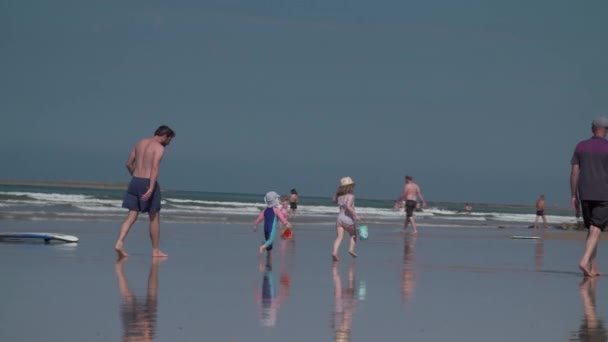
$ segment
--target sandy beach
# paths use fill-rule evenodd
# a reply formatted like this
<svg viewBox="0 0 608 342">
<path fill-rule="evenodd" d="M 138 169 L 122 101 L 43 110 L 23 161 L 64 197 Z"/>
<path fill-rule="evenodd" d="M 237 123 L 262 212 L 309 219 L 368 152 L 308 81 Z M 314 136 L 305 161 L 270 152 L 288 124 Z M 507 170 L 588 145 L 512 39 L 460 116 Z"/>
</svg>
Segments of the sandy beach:
<svg viewBox="0 0 608 342">
<path fill-rule="evenodd" d="M 369 239 L 358 244 L 358 260 L 352 260 L 342 246 L 340 263 L 333 267 L 329 255 L 334 233 L 330 226 L 297 225 L 294 241 L 277 241 L 271 262 L 256 257 L 256 248 L 261 240 L 261 232 L 253 233 L 250 225 L 167 223 L 162 226 L 162 247 L 171 256 L 163 262 L 152 262 L 145 220 L 137 223 L 127 240 L 126 248 L 132 257 L 117 265 L 112 248 L 120 222 L 2 221 L 2 229 L 6 231 L 53 231 L 80 236 L 79 245 L 54 245 L 11 243 L 0 243 L 0 264 L 4 271 L 3 288 L 7 295 L 0 311 L 4 327 L 0 331 L 0 340 L 7 341 L 201 341 L 355 341 L 392 340 L 439 341 L 585 340 L 586 335 L 605 336 L 601 319 L 607 300 L 608 283 L 603 279 L 580 286 L 581 278 L 575 266 L 581 252 L 584 234 L 553 232 L 544 239 L 535 241 L 511 240 L 510 235 L 530 234 L 531 230 L 498 230 L 426 228 L 415 237 L 401 232 L 399 227 L 372 228 Z M 603 250 L 600 245 L 600 271 Z"/>
</svg>

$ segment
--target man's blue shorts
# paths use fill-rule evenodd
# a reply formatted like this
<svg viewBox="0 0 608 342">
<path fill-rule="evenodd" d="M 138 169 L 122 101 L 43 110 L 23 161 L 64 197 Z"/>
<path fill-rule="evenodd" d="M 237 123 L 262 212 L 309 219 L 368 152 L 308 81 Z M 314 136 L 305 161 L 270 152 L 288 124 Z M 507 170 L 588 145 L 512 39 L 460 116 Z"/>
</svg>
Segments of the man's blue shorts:
<svg viewBox="0 0 608 342">
<path fill-rule="evenodd" d="M 141 197 L 148 190 L 150 182 L 150 178 L 133 177 L 129 184 L 128 188 L 121 207 L 134 211 L 155 213 L 160 211 L 161 207 L 161 197 L 160 188 L 157 181 L 152 195 L 147 201 L 143 201 Z"/>
</svg>

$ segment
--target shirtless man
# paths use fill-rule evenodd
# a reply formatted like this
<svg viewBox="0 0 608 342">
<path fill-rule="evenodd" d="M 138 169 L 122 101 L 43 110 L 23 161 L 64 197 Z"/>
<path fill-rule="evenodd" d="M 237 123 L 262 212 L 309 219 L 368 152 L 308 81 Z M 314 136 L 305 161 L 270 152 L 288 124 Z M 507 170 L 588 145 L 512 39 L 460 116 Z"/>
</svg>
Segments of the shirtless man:
<svg viewBox="0 0 608 342">
<path fill-rule="evenodd" d="M 543 222 L 543 226 L 546 230 L 547 226 L 547 222 L 546 217 L 544 212 L 545 210 L 545 198 L 542 194 L 536 202 L 536 216 L 534 224 L 534 229 L 537 229 L 537 224 L 540 216 L 542 218 Z"/>
<path fill-rule="evenodd" d="M 584 253 L 579 263 L 579 267 L 585 277 L 592 277 L 600 275 L 596 264 L 597 246 L 601 234 L 608 226 L 608 141 L 606 137 L 608 133 L 608 118 L 599 118 L 592 121 L 592 137 L 577 144 L 571 160 L 570 186 L 572 198 L 572 208 L 578 212 L 580 206 L 585 226 L 588 230 Z"/>
<path fill-rule="evenodd" d="M 171 128 L 163 125 L 156 130 L 153 137 L 140 140 L 135 146 L 129 155 L 126 166 L 133 178 L 128 187 L 122 206 L 129 209 L 127 217 L 123 223 L 120 232 L 115 248 L 119 258 L 123 258 L 128 256 L 124 249 L 124 240 L 132 226 L 136 221 L 140 212 L 148 212 L 150 221 L 149 226 L 153 257 L 168 257 L 159 249 L 160 229 L 159 213 L 161 206 L 161 199 L 160 188 L 157 182 L 159 171 L 160 162 L 163 156 L 165 149 L 170 143 L 175 134 Z"/>
<path fill-rule="evenodd" d="M 417 204 L 418 199 L 420 199 L 424 208 L 426 208 L 426 202 L 423 197 L 419 187 L 416 183 L 413 182 L 413 177 L 409 176 L 405 176 L 405 185 L 403 193 L 400 197 L 396 200 L 397 202 L 405 200 L 406 202 L 406 220 L 404 226 L 404 230 L 407 229 L 408 224 L 411 223 L 413 228 L 413 233 L 417 233 L 417 227 L 413 215 L 415 209 Z"/>
</svg>

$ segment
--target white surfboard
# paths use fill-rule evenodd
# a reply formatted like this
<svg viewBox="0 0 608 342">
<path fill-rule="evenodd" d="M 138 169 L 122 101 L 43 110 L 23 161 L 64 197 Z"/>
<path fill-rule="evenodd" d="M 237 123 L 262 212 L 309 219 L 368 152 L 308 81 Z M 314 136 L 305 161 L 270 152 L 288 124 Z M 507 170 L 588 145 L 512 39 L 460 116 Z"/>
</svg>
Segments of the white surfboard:
<svg viewBox="0 0 608 342">
<path fill-rule="evenodd" d="M 511 236 L 511 239 L 540 239 L 540 237 L 536 236 L 524 236 L 518 235 L 515 235 Z"/>
<path fill-rule="evenodd" d="M 69 243 L 77 243 L 79 240 L 79 238 L 75 236 L 56 233 L 25 232 L 0 232 L 0 240 L 8 240 L 12 241 L 21 240 L 41 240 L 47 243 L 54 241 Z"/>
</svg>

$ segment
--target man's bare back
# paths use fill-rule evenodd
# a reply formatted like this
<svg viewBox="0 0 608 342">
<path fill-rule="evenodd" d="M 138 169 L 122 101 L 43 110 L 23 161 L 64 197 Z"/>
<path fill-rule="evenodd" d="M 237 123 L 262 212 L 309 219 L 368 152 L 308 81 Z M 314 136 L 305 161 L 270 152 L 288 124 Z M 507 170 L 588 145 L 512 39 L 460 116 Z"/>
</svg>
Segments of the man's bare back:
<svg viewBox="0 0 608 342">
<path fill-rule="evenodd" d="M 545 210 L 545 200 L 542 198 L 541 198 L 537 200 L 536 205 L 536 209 L 539 210 Z"/>
<path fill-rule="evenodd" d="M 412 182 L 405 185 L 404 190 L 403 196 L 401 197 L 405 197 L 405 200 L 410 200 L 417 201 L 418 199 L 418 194 L 420 193 L 420 189 L 418 185 Z"/>
<path fill-rule="evenodd" d="M 147 200 L 154 191 L 154 187 L 158 178 L 160 162 L 164 154 L 165 148 L 170 142 L 170 137 L 166 142 L 155 137 L 142 139 L 136 144 L 127 161 L 127 167 L 132 176 L 142 178 L 146 178 L 150 180 L 150 186 L 147 192 L 142 197 L 143 200 Z"/>
</svg>

